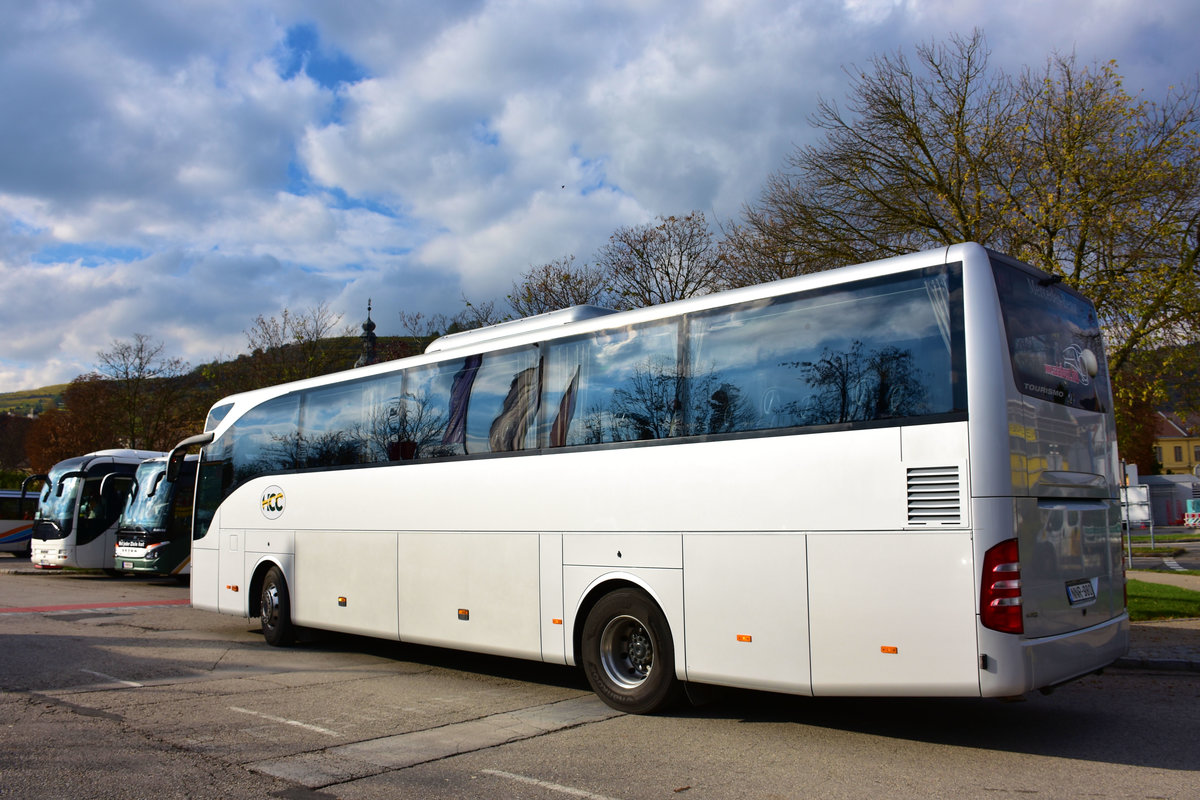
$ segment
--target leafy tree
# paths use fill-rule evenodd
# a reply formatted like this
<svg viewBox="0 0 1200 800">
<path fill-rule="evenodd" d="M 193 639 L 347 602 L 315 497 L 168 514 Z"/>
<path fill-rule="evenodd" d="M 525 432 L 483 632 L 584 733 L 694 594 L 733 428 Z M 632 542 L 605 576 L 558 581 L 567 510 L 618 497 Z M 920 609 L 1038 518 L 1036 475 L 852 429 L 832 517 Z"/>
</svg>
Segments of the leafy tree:
<svg viewBox="0 0 1200 800">
<path fill-rule="evenodd" d="M 614 290 L 631 307 L 648 306 L 710 293 L 723 287 L 720 253 L 702 212 L 693 211 L 682 217 L 660 217 L 653 223 L 619 228 L 597 255 L 596 266 L 606 275 Z"/>
<path fill-rule="evenodd" d="M 1014 255 L 1062 277 L 1096 302 L 1108 341 L 1121 431 L 1135 427 L 1126 416 L 1140 406 L 1133 397 L 1161 377 L 1137 372 L 1134 355 L 1196 340 L 1200 323 L 1200 115 L 1196 89 L 1172 93 L 1161 105 L 1127 95 L 1113 64 L 1084 68 L 1072 57 L 1053 57 L 1041 71 L 1027 70 L 1016 78 L 988 68 L 985 40 L 979 32 L 918 48 L 915 64 L 901 54 L 874 58 L 869 69 L 852 71 L 846 109 L 823 99 L 812 122 L 824 134 L 818 143 L 797 149 L 727 236 L 724 253 L 732 282 L 760 275 L 795 274 L 962 241 L 976 241 Z M 1182 369 L 1182 360 L 1195 349 L 1172 347 L 1170 369 Z"/>
</svg>

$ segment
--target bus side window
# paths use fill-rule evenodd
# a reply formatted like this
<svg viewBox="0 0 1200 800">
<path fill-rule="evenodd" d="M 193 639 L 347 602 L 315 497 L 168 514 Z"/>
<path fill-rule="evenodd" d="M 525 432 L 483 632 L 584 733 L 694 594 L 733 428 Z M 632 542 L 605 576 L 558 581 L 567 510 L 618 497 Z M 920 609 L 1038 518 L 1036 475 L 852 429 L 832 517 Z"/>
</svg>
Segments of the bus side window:
<svg viewBox="0 0 1200 800">
<path fill-rule="evenodd" d="M 465 445 L 467 453 L 506 452 L 528 449 L 536 444 L 535 418 L 538 408 L 538 356 L 536 348 L 531 347 L 485 355 L 473 377 L 465 423 Z"/>
<path fill-rule="evenodd" d="M 422 459 L 465 453 L 465 397 L 461 393 L 464 386 L 469 389 L 472 371 L 478 367 L 471 357 L 408 369 L 404 372 L 403 391 L 396 405 L 397 412 L 392 418 L 391 439 L 398 455 L 411 452 L 413 458 Z M 454 390 L 456 386 L 460 389 L 457 395 Z"/>
<path fill-rule="evenodd" d="M 549 446 L 577 445 L 665 438 L 681 435 L 683 380 L 678 361 L 678 324 L 674 319 L 644 325 L 632 326 L 547 344 L 541 427 L 543 440 Z"/>
<path fill-rule="evenodd" d="M 370 458 L 369 437 L 369 420 L 363 418 L 364 383 L 359 382 L 346 385 L 336 385 L 311 390 L 305 393 L 301 414 L 303 446 L 303 465 L 309 467 L 328 467 L 362 463 Z"/>
<path fill-rule="evenodd" d="M 232 435 L 232 458 L 234 470 L 234 483 L 239 484 L 259 475 L 275 471 L 295 469 L 304 465 L 305 452 L 303 439 L 299 429 L 299 396 L 286 395 L 268 401 L 250 411 L 235 423 L 228 435 Z"/>
</svg>

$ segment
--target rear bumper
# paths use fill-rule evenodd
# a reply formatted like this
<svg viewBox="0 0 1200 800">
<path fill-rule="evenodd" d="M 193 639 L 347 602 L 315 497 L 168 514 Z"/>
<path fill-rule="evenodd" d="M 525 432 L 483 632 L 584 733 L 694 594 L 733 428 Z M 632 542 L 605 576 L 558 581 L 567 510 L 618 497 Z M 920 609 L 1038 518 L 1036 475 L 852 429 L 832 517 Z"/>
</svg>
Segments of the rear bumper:
<svg viewBox="0 0 1200 800">
<path fill-rule="evenodd" d="M 982 652 L 988 655 L 987 666 L 981 671 L 981 693 L 985 696 L 1011 696 L 1057 685 L 1100 670 L 1128 653 L 1130 625 L 1128 614 L 1123 612 L 1120 616 L 1091 627 L 1053 636 L 1030 639 L 988 631 L 981 631 Z"/>
<path fill-rule="evenodd" d="M 1042 688 L 1055 685 L 1095 671 L 1111 664 L 1128 652 L 1129 644 L 1130 621 L 1127 612 L 1118 617 L 1095 627 L 1059 636 L 1027 641 L 1023 643 L 1033 676 L 1034 688 Z"/>
</svg>

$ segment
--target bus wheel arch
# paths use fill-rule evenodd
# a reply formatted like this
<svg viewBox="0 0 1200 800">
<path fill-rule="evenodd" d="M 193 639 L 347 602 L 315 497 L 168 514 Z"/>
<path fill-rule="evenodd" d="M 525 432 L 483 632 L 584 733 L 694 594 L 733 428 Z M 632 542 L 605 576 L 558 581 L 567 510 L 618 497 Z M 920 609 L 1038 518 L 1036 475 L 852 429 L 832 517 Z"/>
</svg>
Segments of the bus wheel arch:
<svg viewBox="0 0 1200 800">
<path fill-rule="evenodd" d="M 575 657 L 596 694 L 610 706 L 626 713 L 653 713 L 667 707 L 679 697 L 683 688 L 675 673 L 674 639 L 665 613 L 655 598 L 643 588 L 630 581 L 614 580 L 594 587 L 580 605 L 573 634 Z"/>
<path fill-rule="evenodd" d="M 250 617 L 259 617 L 264 637 L 268 644 L 275 646 L 285 646 L 295 642 L 295 630 L 291 618 L 291 608 L 290 591 L 282 568 L 277 564 L 267 561 L 259 565 L 254 574 L 250 587 L 249 604 Z"/>
</svg>

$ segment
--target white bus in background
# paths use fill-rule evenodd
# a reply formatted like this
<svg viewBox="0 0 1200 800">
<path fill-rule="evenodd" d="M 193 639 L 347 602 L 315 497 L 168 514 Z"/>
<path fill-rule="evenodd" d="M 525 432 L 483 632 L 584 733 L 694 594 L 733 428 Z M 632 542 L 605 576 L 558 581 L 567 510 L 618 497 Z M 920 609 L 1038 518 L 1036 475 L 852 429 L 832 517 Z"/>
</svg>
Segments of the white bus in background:
<svg viewBox="0 0 1200 800">
<path fill-rule="evenodd" d="M 42 489 L 34 517 L 31 562 L 36 568 L 57 569 L 65 567 L 102 569 L 115 574 L 114 552 L 118 519 L 133 485 L 133 475 L 145 459 L 167 455 L 163 452 L 127 449 L 110 449 L 60 461 L 45 475 L 32 476 L 25 481 L 27 486 L 35 480 L 42 480 Z"/>
<path fill-rule="evenodd" d="M 32 514 L 35 504 L 34 499 L 23 499 L 21 492 L 16 490 L 0 490 L 0 552 L 11 552 L 27 557 L 30 553 L 32 530 Z"/>
<path fill-rule="evenodd" d="M 160 456 L 143 462 L 137 469 L 133 486 L 118 522 L 114 560 L 116 569 L 125 572 L 173 576 L 182 583 L 190 577 L 191 524 L 197 455 L 188 455 L 177 467 L 173 479 L 167 479 L 168 456 Z"/>
<path fill-rule="evenodd" d="M 1109 386 L 1098 321 L 1091 303 L 1049 275 L 970 243 L 617 314 L 569 310 L 442 338 L 423 355 L 228 397 L 212 407 L 204 432 L 180 445 L 202 445 L 193 533 L 192 604 L 199 608 L 258 618 L 268 643 L 285 644 L 300 626 L 581 666 L 595 691 L 617 710 L 648 713 L 670 704 L 686 681 L 809 695 L 1013 696 L 1100 670 L 1127 650 L 1117 453 Z"/>
</svg>

